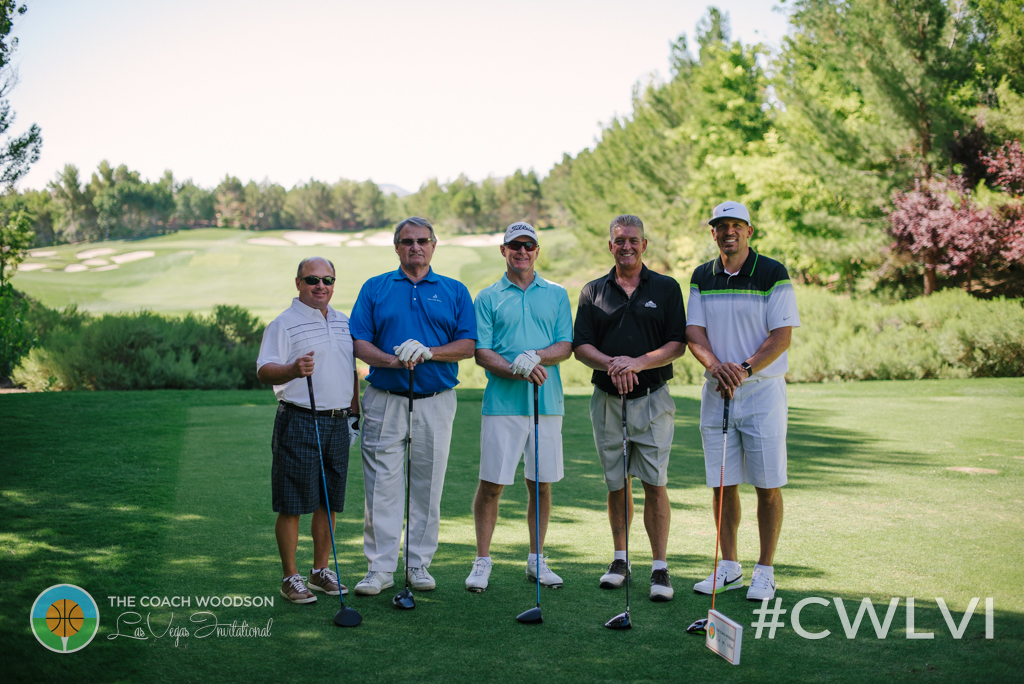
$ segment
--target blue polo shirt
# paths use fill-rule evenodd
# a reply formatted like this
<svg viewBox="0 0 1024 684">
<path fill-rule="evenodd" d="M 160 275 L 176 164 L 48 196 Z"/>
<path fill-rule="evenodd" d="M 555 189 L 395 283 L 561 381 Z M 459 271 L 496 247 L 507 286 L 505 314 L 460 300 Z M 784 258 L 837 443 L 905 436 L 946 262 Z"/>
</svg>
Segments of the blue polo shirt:
<svg viewBox="0 0 1024 684">
<path fill-rule="evenodd" d="M 438 275 L 430 269 L 427 276 L 415 284 L 400 269 L 368 279 L 361 289 L 350 318 L 350 329 L 353 339 L 367 341 L 387 353 L 393 353 L 393 349 L 409 339 L 414 339 L 429 347 L 441 346 L 462 339 L 476 339 L 477 335 L 472 298 L 464 285 L 456 280 Z M 458 364 L 430 361 L 416 366 L 414 392 L 425 394 L 447 390 L 457 385 Z M 377 389 L 395 392 L 408 392 L 408 371 L 404 369 L 371 368 L 368 378 L 369 383 Z"/>
<path fill-rule="evenodd" d="M 479 292 L 475 304 L 477 331 L 477 349 L 491 349 L 511 363 L 522 351 L 543 349 L 557 342 L 573 342 L 573 330 L 569 298 L 564 288 L 535 274 L 534 282 L 524 291 L 503 275 L 499 281 Z M 483 400 L 482 413 L 486 415 L 533 415 L 532 383 L 502 378 L 487 372 L 488 381 Z M 540 390 L 540 413 L 546 415 L 564 415 L 563 393 L 558 366 L 546 367 L 549 377 Z"/>
</svg>

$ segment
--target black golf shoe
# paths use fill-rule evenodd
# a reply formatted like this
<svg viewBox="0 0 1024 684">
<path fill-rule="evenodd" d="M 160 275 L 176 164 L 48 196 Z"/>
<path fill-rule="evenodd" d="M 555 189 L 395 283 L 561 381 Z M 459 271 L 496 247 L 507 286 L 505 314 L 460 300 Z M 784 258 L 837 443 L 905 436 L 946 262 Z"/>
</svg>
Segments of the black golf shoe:
<svg viewBox="0 0 1024 684">
<path fill-rule="evenodd" d="M 610 565 L 608 570 L 600 579 L 600 588 L 605 589 L 616 589 L 622 586 L 631 572 L 626 560 L 620 559 L 615 559 Z"/>
<path fill-rule="evenodd" d="M 656 602 L 666 602 L 672 600 L 674 595 L 674 591 L 671 585 L 669 574 L 667 569 L 652 570 L 651 579 L 650 600 Z"/>
</svg>

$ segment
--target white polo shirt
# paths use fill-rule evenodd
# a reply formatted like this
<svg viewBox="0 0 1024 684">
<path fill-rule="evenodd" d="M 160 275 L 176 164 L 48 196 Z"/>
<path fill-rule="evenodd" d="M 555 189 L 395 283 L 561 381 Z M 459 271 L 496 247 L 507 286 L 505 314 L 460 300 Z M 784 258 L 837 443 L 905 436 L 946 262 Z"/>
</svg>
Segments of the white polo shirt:
<svg viewBox="0 0 1024 684">
<path fill-rule="evenodd" d="M 317 410 L 345 409 L 350 407 L 353 395 L 354 369 L 354 357 L 348 317 L 329 306 L 326 320 L 320 310 L 307 306 L 294 297 L 291 306 L 267 326 L 264 333 L 257 362 L 257 370 L 268 363 L 289 364 L 312 350 L 314 363 L 313 384 Z M 310 407 L 306 378 L 298 378 L 285 384 L 273 386 L 277 399 L 308 408 Z"/>
</svg>

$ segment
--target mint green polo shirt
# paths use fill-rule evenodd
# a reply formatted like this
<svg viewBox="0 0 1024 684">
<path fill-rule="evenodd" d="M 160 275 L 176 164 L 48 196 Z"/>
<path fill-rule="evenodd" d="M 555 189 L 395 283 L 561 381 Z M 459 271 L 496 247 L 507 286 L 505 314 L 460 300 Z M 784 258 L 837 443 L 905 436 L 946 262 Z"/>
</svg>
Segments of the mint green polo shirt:
<svg viewBox="0 0 1024 684">
<path fill-rule="evenodd" d="M 543 349 L 557 342 L 572 342 L 573 334 L 570 302 L 565 288 L 536 274 L 533 282 L 524 292 L 504 275 L 499 281 L 481 291 L 474 302 L 477 327 L 476 349 L 491 349 L 511 363 L 522 351 Z M 488 383 L 484 394 L 482 415 L 533 415 L 533 385 L 527 382 L 502 378 L 487 372 Z M 563 391 L 558 366 L 545 367 L 549 375 L 548 379 L 540 389 L 540 413 L 544 415 L 564 415 Z"/>
</svg>

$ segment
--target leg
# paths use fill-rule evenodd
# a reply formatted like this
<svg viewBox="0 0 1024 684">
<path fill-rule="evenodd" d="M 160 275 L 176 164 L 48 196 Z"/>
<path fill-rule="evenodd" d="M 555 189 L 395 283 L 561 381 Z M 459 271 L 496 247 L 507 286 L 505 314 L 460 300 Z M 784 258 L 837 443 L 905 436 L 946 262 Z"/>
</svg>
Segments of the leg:
<svg viewBox="0 0 1024 684">
<path fill-rule="evenodd" d="M 669 499 L 667 495 L 667 487 L 663 486 L 660 487 L 643 482 L 645 492 L 644 519 L 645 527 L 650 540 L 653 560 L 665 561 L 667 557 L 667 544 L 669 532 L 671 511 Z"/>
<path fill-rule="evenodd" d="M 527 517 L 530 539 L 530 553 L 537 554 L 537 540 L 535 532 L 537 528 L 536 521 L 536 501 L 535 497 L 536 483 L 527 479 L 526 484 L 528 492 L 528 502 Z M 550 483 L 540 482 L 540 540 L 542 549 L 548 525 L 551 505 Z"/>
<path fill-rule="evenodd" d="M 440 505 L 449 454 L 452 431 L 457 405 L 456 393 L 452 389 L 434 397 L 417 401 L 414 410 L 410 500 L 409 507 L 409 535 L 408 566 L 412 568 L 428 568 L 437 549 L 440 523 Z"/>
<path fill-rule="evenodd" d="M 783 500 L 780 488 L 763 489 L 755 488 L 758 498 L 757 516 L 759 529 L 760 547 L 759 565 L 772 566 L 775 552 L 783 518 Z"/>
<path fill-rule="evenodd" d="M 392 396 L 371 387 L 364 392 L 361 449 L 364 474 L 365 502 L 364 551 L 370 571 L 395 572 L 397 568 L 404 515 L 404 456 L 407 425 L 407 405 L 399 396 Z"/>
<path fill-rule="evenodd" d="M 737 548 L 737 532 L 741 517 L 741 508 L 737 485 L 724 486 L 724 499 L 722 503 L 721 538 L 722 560 L 738 561 Z M 719 500 L 719 490 L 717 486 L 713 490 L 713 507 L 716 523 L 718 522 Z"/>
<path fill-rule="evenodd" d="M 621 488 L 608 492 L 608 514 L 613 538 L 614 550 L 619 551 L 624 551 L 626 547 L 626 539 L 633 520 L 634 506 L 630 479 L 627 484 L 628 508 L 628 525 L 624 526 L 623 522 L 626 513 L 624 509 L 626 505 Z"/>
<path fill-rule="evenodd" d="M 296 563 L 295 559 L 297 548 L 299 528 L 299 515 L 290 515 L 279 513 L 275 526 L 275 532 L 285 578 L 297 574 Z"/>
<path fill-rule="evenodd" d="M 473 512 L 475 525 L 478 557 L 488 557 L 490 553 L 490 545 L 498 515 L 500 498 L 504 486 L 486 481 L 480 480 L 473 504 Z"/>
<path fill-rule="evenodd" d="M 331 552 L 331 534 L 335 524 L 336 513 L 331 512 L 329 522 L 326 507 L 320 506 L 313 514 L 311 525 L 311 532 L 314 550 L 313 567 L 317 569 L 329 567 Z"/>
</svg>

